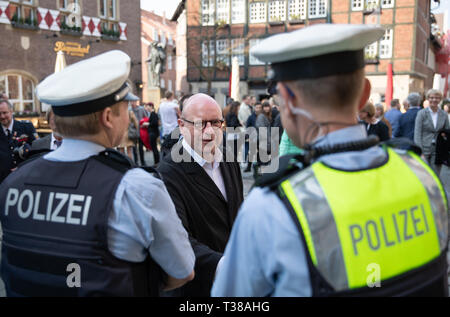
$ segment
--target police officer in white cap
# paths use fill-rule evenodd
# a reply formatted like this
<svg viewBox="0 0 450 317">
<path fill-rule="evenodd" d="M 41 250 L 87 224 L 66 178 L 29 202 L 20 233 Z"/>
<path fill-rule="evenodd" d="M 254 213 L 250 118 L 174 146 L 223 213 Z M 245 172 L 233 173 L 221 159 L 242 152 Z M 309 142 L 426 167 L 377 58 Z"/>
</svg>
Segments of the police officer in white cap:
<svg viewBox="0 0 450 317">
<path fill-rule="evenodd" d="M 119 144 L 128 126 L 128 101 L 134 98 L 126 82 L 130 71 L 130 57 L 121 51 L 111 51 L 72 65 L 59 72 L 48 77 L 37 86 L 36 94 L 41 101 L 52 105 L 57 129 L 64 138 L 64 142 L 58 149 L 43 156 L 27 162 L 5 180 L 0 187 L 1 222 L 3 229 L 3 240 L 1 272 L 8 296 L 138 296 L 157 295 L 161 289 L 174 289 L 193 279 L 195 258 L 185 231 L 163 182 L 141 168 L 134 168 L 133 163 L 119 153 L 111 149 Z"/>
<path fill-rule="evenodd" d="M 446 253 L 448 239 L 447 224 L 447 200 L 441 183 L 434 173 L 419 157 L 412 145 L 399 143 L 403 147 L 408 146 L 410 150 L 400 150 L 392 146 L 398 142 L 379 146 L 376 137 L 368 137 L 363 126 L 357 124 L 357 113 L 365 104 L 370 93 L 370 84 L 364 74 L 364 47 L 380 38 L 384 32 L 383 28 L 360 25 L 323 24 L 304 28 L 293 32 L 273 36 L 261 42 L 253 52 L 258 59 L 272 64 L 272 80 L 277 81 L 278 95 L 282 101 L 281 112 L 283 126 L 296 146 L 305 149 L 306 154 L 280 158 L 280 172 L 259 181 L 259 187 L 251 192 L 241 207 L 212 290 L 212 296 L 394 296 L 411 295 L 446 296 L 448 291 Z"/>
</svg>

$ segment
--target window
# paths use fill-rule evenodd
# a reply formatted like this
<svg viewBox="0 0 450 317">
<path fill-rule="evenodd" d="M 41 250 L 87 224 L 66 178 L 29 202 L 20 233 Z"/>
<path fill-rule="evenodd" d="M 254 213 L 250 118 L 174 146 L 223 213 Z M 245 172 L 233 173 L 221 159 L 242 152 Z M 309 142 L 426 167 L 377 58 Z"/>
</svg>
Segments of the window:
<svg viewBox="0 0 450 317">
<path fill-rule="evenodd" d="M 319 18 L 326 17 L 327 11 L 327 0 L 310 0 L 309 3 L 309 18 Z"/>
<path fill-rule="evenodd" d="M 244 50 L 245 52 L 245 43 L 244 39 L 232 39 L 231 42 L 232 58 L 237 57 L 240 66 L 243 66 L 245 61 Z"/>
<path fill-rule="evenodd" d="M 160 81 L 160 86 L 161 88 L 165 88 L 165 82 L 164 78 L 161 78 Z"/>
<path fill-rule="evenodd" d="M 289 0 L 289 20 L 292 21 L 305 20 L 306 18 L 306 0 Z"/>
<path fill-rule="evenodd" d="M 392 53 L 393 33 L 393 29 L 387 29 L 385 32 L 384 36 L 381 38 L 380 43 L 380 58 L 390 58 L 392 57 Z"/>
<path fill-rule="evenodd" d="M 32 80 L 28 77 L 23 75 L 13 74 L 6 75 L 0 75 L 0 92 L 6 92 L 8 96 L 9 100 L 13 105 L 15 112 L 19 112 L 23 111 L 30 112 L 37 112 L 34 100 L 34 84 Z"/>
<path fill-rule="evenodd" d="M 68 20 L 68 18 L 72 12 L 76 14 L 81 18 L 79 19 L 72 20 L 72 22 L 76 26 L 81 28 L 82 27 L 81 16 L 81 7 L 80 0 L 59 0 L 58 5 L 59 5 L 60 15 L 60 19 L 61 27 L 62 29 L 67 28 L 69 27 L 71 23 Z"/>
<path fill-rule="evenodd" d="M 250 11 L 249 16 L 250 14 L 249 22 L 252 23 L 262 23 L 266 22 L 266 2 L 254 2 L 250 4 Z"/>
<path fill-rule="evenodd" d="M 377 57 L 378 55 L 378 44 L 379 43 L 375 42 L 371 44 L 367 46 L 366 45 L 365 52 L 365 58 L 368 59 L 373 59 Z"/>
<path fill-rule="evenodd" d="M 167 64 L 168 70 L 172 70 L 173 65 L 172 61 L 172 57 L 170 54 L 167 59 Z"/>
<path fill-rule="evenodd" d="M 352 5 L 352 11 L 359 11 L 363 10 L 363 6 L 364 0 L 352 0 L 351 7 Z"/>
<path fill-rule="evenodd" d="M 169 91 L 173 91 L 172 88 L 172 80 L 169 79 L 168 82 L 168 89 Z"/>
<path fill-rule="evenodd" d="M 231 23 L 245 23 L 245 0 L 232 0 L 232 8 L 231 6 L 232 14 L 232 19 Z"/>
<path fill-rule="evenodd" d="M 214 45 L 214 41 L 210 40 L 208 46 L 208 41 L 203 41 L 202 44 L 202 66 L 205 67 L 210 67 L 214 66 L 215 50 Z"/>
<path fill-rule="evenodd" d="M 215 0 L 202 0 L 202 25 L 214 25 L 215 21 L 214 16 L 215 18 Z"/>
<path fill-rule="evenodd" d="M 159 41 L 159 33 L 157 29 L 153 29 L 153 41 Z"/>
<path fill-rule="evenodd" d="M 379 0 L 364 0 L 366 1 L 365 5 L 365 9 L 368 10 L 374 10 L 378 8 L 379 8 Z"/>
<path fill-rule="evenodd" d="M 230 23 L 230 0 L 217 0 L 216 5 L 217 9 L 217 22 L 220 23 L 226 23 L 226 24 Z"/>
<path fill-rule="evenodd" d="M 173 41 L 172 36 L 169 32 L 168 37 L 168 45 L 173 45 Z"/>
<path fill-rule="evenodd" d="M 116 37 L 120 36 L 118 21 L 117 2 L 119 0 L 99 0 L 99 14 L 101 21 L 101 33 Z"/>
<path fill-rule="evenodd" d="M 22 0 L 17 0 L 14 2 L 10 2 L 8 9 L 12 21 L 17 23 L 24 24 L 33 25 L 37 26 L 37 13 L 36 15 L 37 6 L 34 0 L 28 0 L 30 1 Z"/>
<path fill-rule="evenodd" d="M 217 60 L 217 62 L 219 62 L 223 63 L 228 66 L 230 66 L 229 49 L 229 40 L 227 39 L 216 40 Z"/>
<path fill-rule="evenodd" d="M 381 0 L 381 7 L 384 8 L 393 8 L 394 6 L 394 0 Z"/>
<path fill-rule="evenodd" d="M 250 39 L 249 42 L 249 64 L 252 65 L 262 65 L 266 64 L 255 57 L 254 57 L 252 53 L 253 47 L 259 43 L 260 41 L 260 39 Z"/>
<path fill-rule="evenodd" d="M 278 0 L 274 1 L 270 1 L 269 4 L 269 21 L 273 22 L 274 21 L 285 21 L 286 19 L 286 1 L 282 0 Z"/>
<path fill-rule="evenodd" d="M 166 43 L 166 37 L 164 32 L 162 32 L 160 39 L 161 42 L 165 47 Z"/>
</svg>

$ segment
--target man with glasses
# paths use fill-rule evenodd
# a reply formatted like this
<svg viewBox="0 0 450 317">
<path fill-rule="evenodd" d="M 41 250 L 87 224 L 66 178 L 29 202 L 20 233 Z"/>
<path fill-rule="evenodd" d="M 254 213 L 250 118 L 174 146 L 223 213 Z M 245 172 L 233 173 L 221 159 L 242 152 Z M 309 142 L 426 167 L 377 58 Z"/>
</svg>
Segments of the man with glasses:
<svg viewBox="0 0 450 317">
<path fill-rule="evenodd" d="M 386 145 L 380 146 L 376 137 L 368 136 L 364 126 L 357 123 L 357 113 L 367 102 L 371 88 L 369 80 L 365 78 L 364 47 L 380 39 L 385 32 L 384 28 L 364 25 L 318 24 L 292 32 L 273 36 L 259 43 L 253 50 L 254 57 L 271 64 L 270 80 L 277 81 L 278 94 L 283 101 L 280 107 L 283 126 L 295 145 L 305 150 L 305 156 L 281 157 L 277 175 L 267 175 L 249 195 L 240 209 L 212 290 L 212 296 L 423 296 L 448 296 L 447 266 L 446 255 L 448 239 L 448 205 L 442 185 L 418 155 L 416 146 L 402 151 Z"/>
<path fill-rule="evenodd" d="M 210 290 L 217 266 L 227 243 L 238 209 L 243 200 L 243 186 L 239 164 L 234 161 L 233 153 L 229 154 L 224 154 L 222 125 L 223 119 L 221 108 L 214 99 L 204 94 L 196 94 L 189 98 L 183 108 L 182 114 L 178 122 L 182 138 L 173 148 L 170 154 L 163 159 L 158 167 L 159 171 L 173 201 L 178 214 L 189 235 L 190 241 L 196 256 L 196 262 L 195 266 L 196 278 L 185 286 L 167 295 L 172 296 L 209 296 Z"/>
</svg>

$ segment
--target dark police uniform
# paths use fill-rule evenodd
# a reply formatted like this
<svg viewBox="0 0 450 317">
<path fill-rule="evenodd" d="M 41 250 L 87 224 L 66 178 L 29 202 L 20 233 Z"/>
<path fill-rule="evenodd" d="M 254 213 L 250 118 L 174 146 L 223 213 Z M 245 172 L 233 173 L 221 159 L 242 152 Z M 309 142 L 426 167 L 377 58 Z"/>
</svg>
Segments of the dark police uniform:
<svg viewBox="0 0 450 317">
<path fill-rule="evenodd" d="M 439 179 L 414 151 L 376 146 L 376 139 L 368 138 L 363 126 L 356 125 L 333 131 L 307 145 L 305 156 L 281 158 L 279 173 L 262 180 L 257 188 L 251 192 L 241 207 L 212 290 L 212 296 L 448 296 L 446 251 L 448 243 L 448 204 L 445 191 Z M 325 77 L 334 74 L 349 73 L 364 67 L 363 47 L 382 36 L 383 31 L 375 27 L 330 24 L 314 26 L 265 40 L 255 50 L 254 55 L 266 62 L 272 62 L 273 79 L 278 81 Z M 299 109 L 291 108 L 293 114 Z"/>
</svg>

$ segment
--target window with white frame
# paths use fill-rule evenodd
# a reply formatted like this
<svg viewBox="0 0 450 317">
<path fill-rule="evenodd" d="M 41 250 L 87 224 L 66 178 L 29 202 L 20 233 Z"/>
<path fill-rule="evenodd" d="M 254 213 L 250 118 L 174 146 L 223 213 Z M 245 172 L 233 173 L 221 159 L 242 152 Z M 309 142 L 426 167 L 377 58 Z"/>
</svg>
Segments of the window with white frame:
<svg viewBox="0 0 450 317">
<path fill-rule="evenodd" d="M 368 10 L 374 10 L 378 8 L 379 8 L 379 0 L 365 0 L 365 9 Z"/>
<path fill-rule="evenodd" d="M 284 0 L 277 0 L 273 1 L 269 1 L 269 21 L 273 22 L 276 21 L 285 21 L 286 19 L 286 1 Z"/>
<path fill-rule="evenodd" d="M 153 29 L 153 41 L 159 41 L 159 33 L 157 29 Z"/>
<path fill-rule="evenodd" d="M 36 106 L 34 100 L 34 84 L 32 80 L 28 77 L 24 75 L 17 74 L 11 73 L 13 74 L 0 75 L 0 92 L 6 92 L 9 100 L 12 103 L 14 112 L 37 112 Z"/>
<path fill-rule="evenodd" d="M 365 52 L 365 59 L 376 59 L 374 58 L 378 57 L 378 42 L 375 42 L 371 44 L 367 46 L 366 45 Z"/>
<path fill-rule="evenodd" d="M 215 21 L 215 0 L 202 0 L 202 25 L 214 25 Z"/>
<path fill-rule="evenodd" d="M 214 42 L 213 40 L 209 40 L 209 41 L 204 41 L 202 43 L 202 66 L 205 67 L 210 67 L 214 66 L 215 52 Z M 209 46 L 208 43 L 208 42 L 209 42 Z"/>
<path fill-rule="evenodd" d="M 393 29 L 387 29 L 385 32 L 384 36 L 381 38 L 380 43 L 380 58 L 391 58 L 392 56 L 393 36 Z"/>
<path fill-rule="evenodd" d="M 306 0 L 289 0 L 288 7 L 289 20 L 292 21 L 306 20 L 306 11 L 307 5 Z"/>
<path fill-rule="evenodd" d="M 245 62 L 245 54 L 244 56 L 245 50 L 245 43 L 244 39 L 232 39 L 231 42 L 231 44 L 232 58 L 237 57 L 240 66 L 243 66 Z"/>
<path fill-rule="evenodd" d="M 164 78 L 161 78 L 160 81 L 160 86 L 161 88 L 165 88 L 165 82 Z"/>
<path fill-rule="evenodd" d="M 226 23 L 226 24 L 230 23 L 230 0 L 216 0 L 216 15 L 217 23 Z"/>
<path fill-rule="evenodd" d="M 168 79 L 168 89 L 169 91 L 173 91 L 172 88 L 173 88 L 172 84 L 172 80 Z"/>
<path fill-rule="evenodd" d="M 309 18 L 321 18 L 326 17 L 327 13 L 327 0 L 310 0 L 309 3 Z"/>
<path fill-rule="evenodd" d="M 168 70 L 172 70 L 173 65 L 172 61 L 172 57 L 170 54 L 167 59 L 167 64 Z"/>
<path fill-rule="evenodd" d="M 252 65 L 262 65 L 266 64 L 255 57 L 254 57 L 252 53 L 254 46 L 255 46 L 259 43 L 261 39 L 250 39 L 249 42 L 249 64 Z"/>
<path fill-rule="evenodd" d="M 172 35 L 170 32 L 168 35 L 168 45 L 173 45 L 173 40 Z"/>
<path fill-rule="evenodd" d="M 17 0 L 15 1 L 9 1 L 9 5 L 8 8 L 10 16 L 13 22 L 37 26 L 37 4 L 35 0 Z"/>
<path fill-rule="evenodd" d="M 394 6 L 394 1 L 396 0 L 381 0 L 381 7 L 384 8 L 393 8 Z"/>
<path fill-rule="evenodd" d="M 160 41 L 165 47 L 166 43 L 166 39 L 165 32 L 162 32 L 160 37 Z"/>
<path fill-rule="evenodd" d="M 119 37 L 120 33 L 118 21 L 119 21 L 118 12 L 117 7 L 118 9 L 118 0 L 99 0 L 99 16 L 101 20 L 100 24 L 101 26 L 101 33 L 109 35 L 114 34 L 114 36 Z"/>
<path fill-rule="evenodd" d="M 254 3 L 250 3 L 249 18 L 249 22 L 252 23 L 262 23 L 266 22 L 266 17 L 267 13 L 266 11 L 267 7 L 266 6 L 266 2 L 252 2 Z"/>
<path fill-rule="evenodd" d="M 231 10 L 232 12 L 231 23 L 236 23 L 234 24 L 241 23 L 245 23 L 245 14 L 246 10 L 245 5 L 246 1 L 244 0 L 232 0 L 232 5 Z"/>
<path fill-rule="evenodd" d="M 364 0 L 352 0 L 351 5 L 352 11 L 359 11 L 363 10 L 364 4 Z"/>
<path fill-rule="evenodd" d="M 221 39 L 216 41 L 216 58 L 217 62 L 219 62 L 223 63 L 228 66 L 230 66 L 229 41 L 228 39 Z"/>
</svg>

